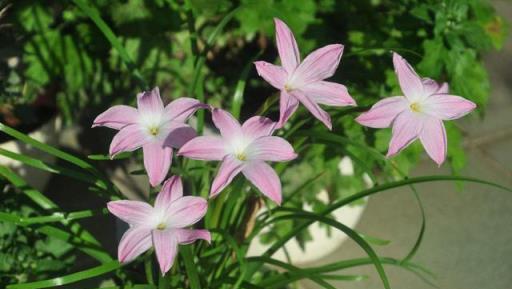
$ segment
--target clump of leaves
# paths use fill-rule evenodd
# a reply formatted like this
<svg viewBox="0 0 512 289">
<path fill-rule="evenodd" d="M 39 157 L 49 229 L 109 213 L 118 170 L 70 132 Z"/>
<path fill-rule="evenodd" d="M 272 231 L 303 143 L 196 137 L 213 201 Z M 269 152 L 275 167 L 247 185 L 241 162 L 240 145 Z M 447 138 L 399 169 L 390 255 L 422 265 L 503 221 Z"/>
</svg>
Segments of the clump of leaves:
<svg viewBox="0 0 512 289">
<path fill-rule="evenodd" d="M 66 242 L 49 236 L 43 236 L 29 227 L 19 226 L 13 223 L 5 222 L 0 222 L 0 285 L 3 288 L 10 284 L 21 283 L 46 279 L 58 273 L 64 273 L 68 272 L 75 260 L 75 255 L 71 253 L 73 246 Z M 0 205 L 0 211 L 4 213 L 16 215 L 22 217 L 32 217 L 40 215 L 39 211 L 30 205 L 30 200 L 23 195 L 18 193 L 5 183 L 2 182 L 3 191 L 1 192 L 2 198 L 2 202 Z"/>
</svg>

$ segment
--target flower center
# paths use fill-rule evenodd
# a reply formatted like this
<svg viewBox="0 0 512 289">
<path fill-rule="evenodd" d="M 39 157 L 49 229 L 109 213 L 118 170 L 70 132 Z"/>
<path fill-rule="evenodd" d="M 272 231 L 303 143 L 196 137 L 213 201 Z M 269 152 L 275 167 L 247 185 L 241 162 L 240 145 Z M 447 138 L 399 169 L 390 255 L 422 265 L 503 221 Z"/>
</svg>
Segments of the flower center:
<svg viewBox="0 0 512 289">
<path fill-rule="evenodd" d="M 149 128 L 149 133 L 154 136 L 158 135 L 159 131 L 159 128 L 155 126 L 153 126 Z"/>
<path fill-rule="evenodd" d="M 415 112 L 420 112 L 421 110 L 420 104 L 416 102 L 410 104 L 410 109 Z"/>
<path fill-rule="evenodd" d="M 243 152 L 237 152 L 235 155 L 236 158 L 241 161 L 245 161 L 247 158 L 246 154 L 244 153 L 246 152 L 241 151 Z"/>
<path fill-rule="evenodd" d="M 163 223 L 159 223 L 156 228 L 158 230 L 165 230 L 167 226 L 166 224 L 162 222 Z"/>
<path fill-rule="evenodd" d="M 293 88 L 290 84 L 286 83 L 284 86 L 285 91 L 289 92 L 293 90 Z"/>
</svg>

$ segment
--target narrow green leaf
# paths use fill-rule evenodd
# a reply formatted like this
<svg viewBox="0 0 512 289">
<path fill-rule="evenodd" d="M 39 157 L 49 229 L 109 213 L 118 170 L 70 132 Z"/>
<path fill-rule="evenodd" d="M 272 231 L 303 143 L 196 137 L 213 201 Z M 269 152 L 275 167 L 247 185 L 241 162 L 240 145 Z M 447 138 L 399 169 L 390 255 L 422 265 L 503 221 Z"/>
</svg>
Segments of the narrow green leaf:
<svg viewBox="0 0 512 289">
<path fill-rule="evenodd" d="M 395 188 L 411 185 L 411 184 L 424 183 L 442 181 L 460 181 L 477 183 L 494 187 L 510 192 L 512 192 L 512 190 L 503 186 L 490 182 L 473 178 L 457 176 L 425 176 L 421 177 L 417 177 L 388 183 L 364 190 L 332 204 L 318 215 L 326 216 L 335 210 L 355 201 L 377 193 Z M 302 230 L 315 222 L 313 220 L 309 220 L 295 227 L 288 233 L 271 246 L 263 255 L 267 257 L 272 255 L 281 247 L 292 238 L 298 234 Z M 251 264 L 248 274 L 254 274 L 262 264 Z M 283 208 L 277 208 L 273 210 L 275 214 Z"/>
<path fill-rule="evenodd" d="M 320 276 L 325 273 L 347 269 L 355 267 L 374 264 L 372 258 L 357 258 L 355 259 L 343 260 L 320 266 L 301 269 L 302 274 L 306 274 L 309 276 Z M 401 261 L 393 258 L 385 257 L 379 259 L 382 264 L 396 266 L 404 269 L 414 274 L 433 287 L 438 287 L 434 283 L 421 274 L 416 267 L 422 267 L 418 265 L 411 263 L 402 264 Z M 265 263 L 280 267 L 283 262 L 264 256 L 259 256 L 257 257 L 251 257 L 247 258 L 247 262 L 258 265 Z M 278 276 L 280 280 L 301 279 L 303 275 L 296 276 L 292 274 Z M 235 264 L 230 267 L 234 267 L 237 265 Z"/>
<path fill-rule="evenodd" d="M 109 186 L 103 180 L 91 175 L 80 172 L 72 169 L 57 165 L 53 164 L 46 163 L 40 160 L 30 157 L 26 155 L 16 153 L 0 148 L 0 154 L 29 166 L 45 171 L 56 174 L 61 174 L 73 178 L 77 180 L 95 185 L 102 189 L 107 190 Z"/>
<path fill-rule="evenodd" d="M 156 286 L 152 284 L 137 284 L 135 285 L 119 286 L 115 286 L 96 288 L 99 289 L 156 289 Z"/>
<path fill-rule="evenodd" d="M 426 227 L 426 218 L 423 204 L 419 195 L 415 188 L 411 185 L 412 190 L 417 202 L 420 209 L 421 217 L 422 218 L 420 230 L 418 236 L 414 245 L 407 255 L 403 258 L 402 262 L 407 262 L 413 258 L 418 250 L 422 242 L 424 234 Z"/>
<path fill-rule="evenodd" d="M 90 217 L 107 214 L 108 212 L 106 208 L 105 209 L 93 211 L 94 210 L 89 210 L 77 211 L 68 213 L 62 212 L 55 212 L 51 215 L 47 216 L 29 217 L 22 217 L 12 214 L 0 212 L 0 220 L 13 223 L 20 226 L 27 226 L 37 224 L 41 224 L 59 222 L 64 224 L 68 224 L 69 222 Z"/>
<path fill-rule="evenodd" d="M 193 76 L 191 85 L 189 87 L 189 95 L 193 96 L 198 95 L 197 99 L 204 103 L 205 101 L 204 97 L 204 93 L 202 90 L 198 92 L 199 88 L 198 85 L 202 85 L 203 81 L 199 81 L 203 78 L 201 75 L 201 71 L 205 63 L 206 59 L 206 55 L 209 49 L 214 43 L 217 37 L 223 29 L 235 15 L 238 10 L 238 7 L 226 15 L 217 25 L 214 30 L 210 35 L 207 40 L 205 49 L 199 54 L 201 55 L 196 55 L 196 58 Z M 197 120 L 198 124 L 197 127 L 198 134 L 202 134 L 203 127 L 204 123 L 204 110 L 199 110 L 197 114 Z"/>
<path fill-rule="evenodd" d="M 90 6 L 86 1 L 82 0 L 73 0 L 74 3 L 93 21 L 98 28 L 104 35 L 110 43 L 118 52 L 121 58 L 133 76 L 138 82 L 142 90 L 147 90 L 148 86 L 142 75 L 129 55 L 127 51 L 112 30 L 100 16 L 99 12 L 94 8 Z"/>
<path fill-rule="evenodd" d="M 6 179 L 25 194 L 29 198 L 42 208 L 48 210 L 60 210 L 56 204 L 41 193 L 37 190 L 28 186 L 26 182 L 20 177 L 10 169 L 4 166 L 0 166 L 0 175 Z M 95 246 L 101 247 L 100 243 L 97 240 L 91 233 L 81 227 L 80 223 L 73 222 L 69 227 L 70 231 L 74 234 L 85 243 L 91 244 Z M 67 225 L 67 223 L 61 222 L 63 225 Z M 105 256 L 103 260 L 107 259 Z M 110 261 L 111 259 L 109 256 Z"/>
<path fill-rule="evenodd" d="M 1 131 L 18 140 L 37 149 L 52 155 L 60 159 L 64 160 L 73 164 L 89 172 L 94 176 L 102 180 L 105 184 L 109 185 L 109 190 L 114 192 L 118 192 L 117 188 L 111 184 L 109 180 L 107 179 L 97 170 L 90 164 L 79 158 L 53 147 L 40 142 L 31 137 L 16 130 L 0 122 L 0 131 Z"/>
<path fill-rule="evenodd" d="M 426 176 L 411 178 L 399 181 L 392 182 L 376 186 L 372 188 L 364 190 L 332 204 L 330 206 L 320 213 L 320 215 L 327 215 L 339 208 L 358 200 L 377 193 L 395 188 L 406 186 L 413 184 L 443 181 L 460 181 L 477 183 L 494 187 L 510 192 L 512 192 L 512 190 L 503 186 L 490 182 L 474 178 L 457 176 L 444 176 Z M 290 239 L 303 229 L 313 223 L 313 221 L 309 221 L 296 227 L 280 241 L 272 245 L 265 254 L 269 256 L 274 253 Z M 277 208 L 273 211 L 278 212 L 284 208 Z"/>
<path fill-rule="evenodd" d="M 347 281 L 362 281 L 368 279 L 368 276 L 364 275 L 329 275 L 325 274 L 327 275 L 319 275 L 319 278 L 330 280 Z"/>
<path fill-rule="evenodd" d="M 271 259 L 272 264 L 280 267 L 289 271 L 281 274 L 269 277 L 262 281 L 259 285 L 265 288 L 281 288 L 285 287 L 289 284 L 296 281 L 307 278 L 321 286 L 327 289 L 335 289 L 333 286 L 323 280 L 316 274 L 311 274 L 307 271 L 294 266 L 288 263 L 273 259 Z"/>
<path fill-rule="evenodd" d="M 390 240 L 386 240 L 370 236 L 363 234 L 358 232 L 359 235 L 366 241 L 371 244 L 380 246 L 384 246 L 390 244 L 391 242 Z"/>
<path fill-rule="evenodd" d="M 76 236 L 76 235 L 55 227 L 47 225 L 37 226 L 34 229 L 39 233 L 61 240 L 70 244 L 74 246 L 81 251 L 102 263 L 106 263 L 112 261 L 112 259 L 108 253 L 99 246 L 85 241 Z"/>
<path fill-rule="evenodd" d="M 47 210 L 56 209 L 57 205 L 52 201 L 44 196 L 41 192 L 28 186 L 26 182 L 9 168 L 5 166 L 0 166 L 0 175 L 19 189 L 28 197 L 38 205 L 42 208 Z"/>
<path fill-rule="evenodd" d="M 115 286 L 96 288 L 99 289 L 154 289 L 158 288 L 154 285 L 150 284 L 137 284 L 135 285 L 119 286 Z"/>
<path fill-rule="evenodd" d="M 292 212 L 292 214 L 277 217 L 273 219 L 274 221 L 287 220 L 293 220 L 299 218 L 306 219 L 314 222 L 316 221 L 324 223 L 336 228 L 343 232 L 358 244 L 368 255 L 372 260 L 375 267 L 380 277 L 385 288 L 390 289 L 389 281 L 387 277 L 381 262 L 379 258 L 375 252 L 367 242 L 356 232 L 350 228 L 341 223 L 334 220 L 326 217 L 301 210 L 292 208 L 281 208 L 282 211 Z"/>
<path fill-rule="evenodd" d="M 231 114 L 237 119 L 239 118 L 240 114 L 241 107 L 243 103 L 243 96 L 245 89 L 247 78 L 250 71 L 253 66 L 253 62 L 259 58 L 264 50 L 260 50 L 257 55 L 252 58 L 250 62 L 245 65 L 240 75 L 240 77 L 236 85 L 234 94 L 233 95 L 231 103 Z"/>
<path fill-rule="evenodd" d="M 214 233 L 220 234 L 223 238 L 230 246 L 234 250 L 235 254 L 240 266 L 239 271 L 240 269 L 240 273 L 236 283 L 234 284 L 232 288 L 234 289 L 238 289 L 242 283 L 245 278 L 246 274 L 247 266 L 244 258 L 245 254 L 245 251 L 238 245 L 236 241 L 227 231 L 220 229 L 211 229 L 210 231 Z"/>
<path fill-rule="evenodd" d="M 187 274 L 191 289 L 201 289 L 201 287 L 199 279 L 199 275 L 197 271 L 196 265 L 194 263 L 191 247 L 190 245 L 180 246 L 180 253 L 183 259 L 187 273 Z"/>
<path fill-rule="evenodd" d="M 121 264 L 117 261 L 111 261 L 113 262 L 106 263 L 93 268 L 82 271 L 64 276 L 46 280 L 28 283 L 8 285 L 6 289 L 30 289 L 47 288 L 65 285 L 98 276 L 102 275 L 115 270 L 121 267 Z"/>
</svg>

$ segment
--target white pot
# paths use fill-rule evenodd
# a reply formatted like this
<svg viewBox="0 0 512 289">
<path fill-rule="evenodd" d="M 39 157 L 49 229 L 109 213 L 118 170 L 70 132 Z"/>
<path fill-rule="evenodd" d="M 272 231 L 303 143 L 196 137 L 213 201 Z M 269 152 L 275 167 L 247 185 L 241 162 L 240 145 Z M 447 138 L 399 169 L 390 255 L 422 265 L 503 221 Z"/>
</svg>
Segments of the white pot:
<svg viewBox="0 0 512 289">
<path fill-rule="evenodd" d="M 329 233 L 325 226 L 321 226 L 317 221 L 308 227 L 312 240 L 306 242 L 303 250 L 295 238 L 288 241 L 284 246 L 290 258 L 291 263 L 297 266 L 303 266 L 317 261 L 333 253 L 346 241 L 348 236 L 344 233 L 332 227 Z M 351 228 L 355 227 L 359 221 L 363 213 L 366 206 L 366 201 L 364 205 L 345 206 L 336 210 L 332 213 L 333 217 L 338 221 Z M 248 252 L 248 256 L 261 256 L 271 245 L 262 244 L 257 236 L 250 244 Z M 349 157 L 344 157 L 340 163 L 340 174 L 345 175 L 353 175 L 353 164 Z M 272 258 L 285 262 L 288 261 L 284 250 L 280 249 L 272 255 Z M 327 203 L 328 199 L 327 191 L 322 190 L 318 195 L 319 200 Z M 312 211 L 310 206 L 305 205 L 303 209 L 307 211 Z M 371 181 L 365 178 L 366 185 L 371 185 Z M 269 232 L 267 228 L 264 228 L 261 233 Z"/>
<path fill-rule="evenodd" d="M 25 179 L 28 184 L 38 190 L 43 190 L 51 176 L 51 173 L 46 171 L 30 167 L 10 158 L 0 155 L 0 165 L 6 166 L 14 170 L 18 174 Z M 58 135 L 62 128 L 62 119 L 58 116 L 51 119 L 38 129 L 28 134 L 31 137 L 43 143 L 53 146 L 59 144 Z M 0 144 L 1 148 L 12 152 L 28 156 L 46 162 L 44 163 L 54 164 L 56 160 L 54 156 L 36 149 L 17 140 L 11 140 Z"/>
</svg>

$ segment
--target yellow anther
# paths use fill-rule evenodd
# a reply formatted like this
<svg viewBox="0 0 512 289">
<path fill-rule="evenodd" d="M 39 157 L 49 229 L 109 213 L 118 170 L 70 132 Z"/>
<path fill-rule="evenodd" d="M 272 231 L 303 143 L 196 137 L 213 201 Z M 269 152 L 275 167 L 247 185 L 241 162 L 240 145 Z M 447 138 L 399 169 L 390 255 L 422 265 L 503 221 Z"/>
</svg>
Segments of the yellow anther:
<svg viewBox="0 0 512 289">
<path fill-rule="evenodd" d="M 415 103 L 410 104 L 410 107 L 412 111 L 416 112 L 420 112 L 420 106 L 419 104 L 415 102 Z"/>
<path fill-rule="evenodd" d="M 290 85 L 286 84 L 284 86 L 285 91 L 289 92 L 293 89 L 292 88 Z"/>
<path fill-rule="evenodd" d="M 238 153 L 236 154 L 236 158 L 241 161 L 245 161 L 247 157 L 246 156 L 243 152 L 242 153 Z"/>
<path fill-rule="evenodd" d="M 157 127 L 151 127 L 149 130 L 150 134 L 154 136 L 156 136 L 159 132 L 159 128 Z"/>
<path fill-rule="evenodd" d="M 166 225 L 165 223 L 161 223 L 157 225 L 156 229 L 159 230 L 164 230 L 166 229 Z"/>
</svg>

